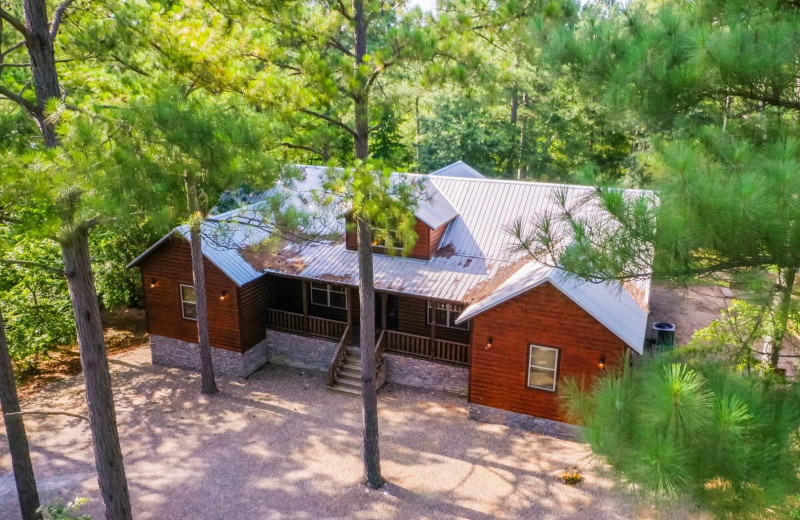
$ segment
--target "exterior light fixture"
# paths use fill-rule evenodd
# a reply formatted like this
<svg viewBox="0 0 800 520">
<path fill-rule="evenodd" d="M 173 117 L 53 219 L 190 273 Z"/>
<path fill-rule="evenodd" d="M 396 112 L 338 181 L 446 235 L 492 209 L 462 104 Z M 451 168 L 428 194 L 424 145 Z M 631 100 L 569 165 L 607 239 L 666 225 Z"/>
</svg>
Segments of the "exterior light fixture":
<svg viewBox="0 0 800 520">
<path fill-rule="evenodd" d="M 157 279 L 153 278 L 154 279 L 151 279 L 149 287 L 151 288 L 155 288 L 159 286 L 159 283 Z"/>
<path fill-rule="evenodd" d="M 598 367 L 601 369 L 604 369 L 605 367 L 605 357 L 603 356 L 601 356 L 598 363 Z"/>
<path fill-rule="evenodd" d="M 228 299 L 229 298 L 229 294 L 227 291 L 223 291 L 220 296 L 220 300 L 223 301 Z"/>
<path fill-rule="evenodd" d="M 489 336 L 487 340 L 486 346 L 486 350 L 488 350 L 492 349 L 493 345 L 493 340 L 491 336 Z"/>
</svg>

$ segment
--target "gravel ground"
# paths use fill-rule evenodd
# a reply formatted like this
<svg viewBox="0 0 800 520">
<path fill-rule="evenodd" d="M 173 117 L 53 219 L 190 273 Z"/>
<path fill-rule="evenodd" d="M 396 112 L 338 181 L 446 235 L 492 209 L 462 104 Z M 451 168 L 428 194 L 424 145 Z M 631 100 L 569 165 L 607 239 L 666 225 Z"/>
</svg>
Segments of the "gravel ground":
<svg viewBox="0 0 800 520">
<path fill-rule="evenodd" d="M 199 376 L 187 371 L 151 366 L 146 347 L 111 359 L 120 432 L 135 517 L 139 519 L 315 519 L 446 519 L 543 518 L 598 519 L 699 518 L 692 507 L 661 503 L 657 509 L 648 500 L 616 485 L 603 465 L 593 460 L 584 445 L 468 420 L 464 399 L 395 386 L 384 387 L 379 398 L 383 474 L 390 483 L 381 491 L 369 491 L 359 483 L 362 473 L 360 446 L 361 423 L 359 398 L 326 390 L 323 374 L 269 365 L 246 381 L 219 376 L 220 394 L 210 398 L 199 395 Z M 90 499 L 85 511 L 98 520 L 103 514 L 94 471 L 88 424 L 71 418 L 30 416 L 25 419 L 42 499 L 85 497 Z M 23 408 L 85 412 L 82 378 L 77 376 L 53 384 L 23 402 Z M 5 438 L 0 444 L 0 520 L 17 520 L 19 513 Z M 565 485 L 557 478 L 562 470 L 577 467 L 585 480 L 576 486 Z"/>
</svg>

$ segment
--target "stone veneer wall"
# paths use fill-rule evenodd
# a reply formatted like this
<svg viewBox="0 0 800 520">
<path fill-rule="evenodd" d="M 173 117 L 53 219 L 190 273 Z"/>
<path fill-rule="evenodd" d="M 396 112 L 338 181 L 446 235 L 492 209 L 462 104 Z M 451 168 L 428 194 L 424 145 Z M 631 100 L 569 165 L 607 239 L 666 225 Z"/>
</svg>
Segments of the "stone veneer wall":
<svg viewBox="0 0 800 520">
<path fill-rule="evenodd" d="M 157 335 L 150 335 L 152 364 L 197 370 L 200 370 L 199 344 Z M 237 352 L 216 348 L 211 349 L 213 365 L 216 373 L 240 377 L 245 377 L 253 373 L 267 362 L 267 341 L 264 340 L 248 350 L 243 355 Z"/>
<path fill-rule="evenodd" d="M 466 396 L 468 387 L 469 371 L 467 367 L 460 367 L 389 353 L 384 353 L 384 370 L 387 383 L 388 382 L 432 390 L 444 391 Z"/>
<path fill-rule="evenodd" d="M 469 417 L 473 420 L 523 429 L 536 433 L 558 438 L 575 441 L 581 441 L 581 428 L 575 425 L 494 408 L 473 403 L 469 403 Z"/>
<path fill-rule="evenodd" d="M 338 342 L 317 338 L 271 330 L 267 330 L 267 358 L 270 363 L 321 371 L 327 371 L 335 353 Z"/>
</svg>

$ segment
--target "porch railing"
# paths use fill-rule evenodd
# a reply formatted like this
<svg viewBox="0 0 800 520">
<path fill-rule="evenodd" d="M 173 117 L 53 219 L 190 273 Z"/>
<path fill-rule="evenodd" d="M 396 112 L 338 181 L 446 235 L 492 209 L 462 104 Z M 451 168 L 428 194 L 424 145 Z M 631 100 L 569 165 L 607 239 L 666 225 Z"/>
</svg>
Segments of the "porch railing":
<svg viewBox="0 0 800 520">
<path fill-rule="evenodd" d="M 310 335 L 331 339 L 339 340 L 347 327 L 347 323 L 314 316 L 305 316 L 300 313 L 296 313 L 274 309 L 267 309 L 267 324 L 268 328 L 290 332 L 306 333 Z"/>
<path fill-rule="evenodd" d="M 425 358 L 435 361 L 460 365 L 469 365 L 469 344 L 438 339 L 433 340 L 429 337 L 389 330 L 385 330 L 385 351 L 393 352 L 416 357 Z"/>
<path fill-rule="evenodd" d="M 346 351 L 350 343 L 350 326 L 346 325 L 340 340 L 338 344 L 332 360 L 328 370 L 328 386 L 334 386 L 342 363 L 345 357 Z"/>
</svg>

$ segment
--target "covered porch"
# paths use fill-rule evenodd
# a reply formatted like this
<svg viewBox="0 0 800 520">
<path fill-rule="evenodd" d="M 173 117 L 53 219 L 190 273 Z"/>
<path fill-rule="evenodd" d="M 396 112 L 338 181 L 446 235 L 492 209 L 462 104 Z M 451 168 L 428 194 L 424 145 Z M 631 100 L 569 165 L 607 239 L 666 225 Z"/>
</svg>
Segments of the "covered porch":
<svg viewBox="0 0 800 520">
<path fill-rule="evenodd" d="M 388 352 L 432 361 L 466 367 L 469 362 L 469 329 L 448 327 L 454 320 L 456 305 L 438 302 L 430 302 L 425 299 L 376 291 L 376 330 L 375 347 L 379 355 Z M 330 340 L 344 346 L 361 344 L 358 337 L 360 319 L 357 288 L 331 283 L 276 277 L 272 277 L 269 304 L 266 310 L 268 329 Z"/>
</svg>

